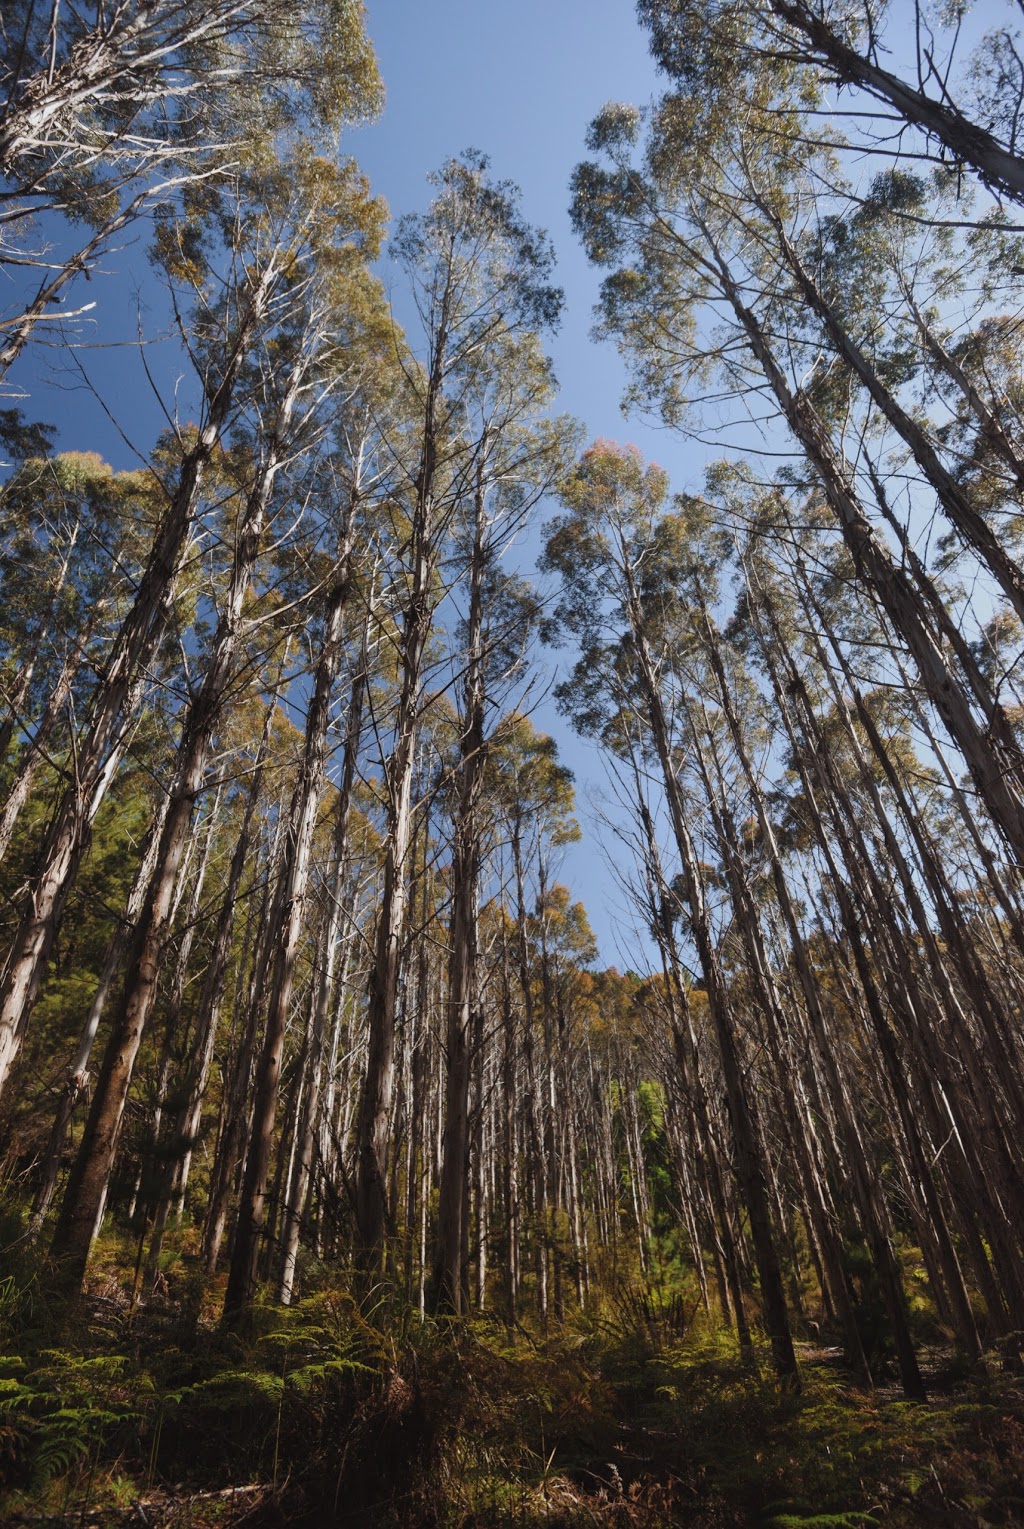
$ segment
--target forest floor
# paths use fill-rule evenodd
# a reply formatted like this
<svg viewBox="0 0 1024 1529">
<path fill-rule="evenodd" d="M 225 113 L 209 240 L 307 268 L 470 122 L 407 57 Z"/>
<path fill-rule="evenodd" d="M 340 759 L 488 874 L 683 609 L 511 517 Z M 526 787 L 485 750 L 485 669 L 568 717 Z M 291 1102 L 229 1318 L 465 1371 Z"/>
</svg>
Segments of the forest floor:
<svg viewBox="0 0 1024 1529">
<path fill-rule="evenodd" d="M 926 1354 L 929 1403 L 905 1402 L 878 1359 L 884 1382 L 871 1394 L 851 1389 L 834 1351 L 801 1346 L 802 1390 L 782 1394 L 764 1366 L 759 1378 L 739 1366 L 728 1337 L 698 1320 L 662 1324 L 640 1302 L 624 1303 L 601 1318 L 574 1318 L 549 1338 L 482 1318 L 447 1325 L 377 1310 L 365 1316 L 345 1291 L 323 1290 L 291 1308 L 259 1307 L 245 1337 L 217 1330 L 214 1307 L 198 1286 L 137 1307 L 112 1275 L 70 1312 L 47 1307 L 42 1298 L 14 1301 L 11 1283 L 0 1373 L 0 1523 L 6 1526 L 244 1526 L 255 1529 L 417 1525 L 475 1529 L 536 1525 L 690 1526 L 694 1529 L 971 1529 L 1024 1524 L 1024 1379 L 991 1366 L 986 1374 L 966 1376 L 941 1349 Z"/>
</svg>

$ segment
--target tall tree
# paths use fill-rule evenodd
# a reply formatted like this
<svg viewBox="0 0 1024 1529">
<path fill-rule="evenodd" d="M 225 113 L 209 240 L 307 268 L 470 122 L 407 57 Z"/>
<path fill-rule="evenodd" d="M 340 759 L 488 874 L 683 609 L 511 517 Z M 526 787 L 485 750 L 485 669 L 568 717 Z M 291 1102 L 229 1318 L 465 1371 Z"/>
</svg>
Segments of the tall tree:
<svg viewBox="0 0 1024 1529">
<path fill-rule="evenodd" d="M 488 346 L 556 322 L 562 296 L 548 281 L 553 257 L 547 243 L 520 219 L 514 187 L 488 181 L 486 160 L 451 161 L 436 177 L 437 196 L 428 214 L 403 219 L 393 246 L 412 286 L 424 329 L 424 358 L 411 377 L 418 426 L 411 457 L 402 463 L 397 505 L 408 526 L 403 538 L 406 585 L 397 650 L 400 678 L 385 777 L 387 823 L 384 874 L 368 1012 L 368 1057 L 357 1125 L 356 1205 L 361 1258 L 368 1273 L 378 1271 L 384 1253 L 388 1217 L 386 1160 L 389 1113 L 393 1095 L 396 1004 L 408 906 L 409 857 L 413 822 L 412 784 L 427 649 L 441 592 L 438 582 L 441 555 L 456 508 L 473 493 L 477 441 L 468 404 Z"/>
<path fill-rule="evenodd" d="M 276 135 L 304 131 L 329 142 L 343 124 L 373 113 L 380 101 L 380 83 L 359 0 L 309 0 L 298 6 L 279 0 L 215 0 L 206 6 L 187 0 L 119 1 L 89 17 L 72 7 L 19 0 L 6 8 L 0 38 L 0 182 L 4 191 L 0 221 L 22 240 L 0 260 L 14 277 L 36 267 L 42 273 L 34 287 L 15 282 L 16 298 L 0 322 L 0 376 L 11 367 L 39 325 L 73 316 L 60 308 L 72 279 L 89 270 L 119 232 L 154 209 L 165 210 L 214 184 L 243 158 L 253 167 Z M 33 213 L 59 211 L 67 221 L 56 251 L 37 248 L 27 231 Z"/>
<path fill-rule="evenodd" d="M 287 463 L 292 473 L 314 453 L 331 390 L 344 383 L 343 355 L 346 326 L 338 311 L 345 298 L 333 257 L 344 247 L 355 256 L 360 214 L 366 212 L 364 188 L 358 178 L 352 188 L 325 175 L 326 166 L 300 163 L 282 166 L 249 200 L 243 215 L 251 241 L 261 220 L 277 259 L 288 268 L 287 296 L 275 307 L 272 327 L 261 336 L 261 353 L 249 357 L 256 466 L 240 495 L 232 529 L 233 547 L 217 623 L 198 690 L 185 715 L 155 865 L 129 957 L 123 1001 L 115 1020 L 85 1134 L 51 1246 L 52 1257 L 64 1262 L 69 1280 L 80 1280 L 117 1145 L 123 1109 L 142 1037 L 155 1001 L 163 948 L 195 802 L 202 790 L 210 747 L 225 707 L 246 633 L 246 610 L 271 515 L 277 479 Z M 345 205 L 349 191 L 355 191 L 353 206 Z M 356 281 L 362 267 L 356 255 Z"/>
<path fill-rule="evenodd" d="M 736 1157 L 736 1170 L 749 1218 L 759 1272 L 765 1320 L 779 1376 L 794 1383 L 797 1371 L 769 1199 L 765 1158 L 756 1102 L 743 1073 L 734 1014 L 709 916 L 706 882 L 679 779 L 661 679 L 658 646 L 668 640 L 679 617 L 672 577 L 679 549 L 679 523 L 663 514 L 668 482 L 661 469 L 643 463 L 637 450 L 599 441 L 582 459 L 565 493 L 569 514 L 550 528 L 545 554 L 547 565 L 560 573 L 567 593 L 558 611 L 563 621 L 582 636 L 585 650 L 572 681 L 563 685 L 561 694 L 579 726 L 599 729 L 609 701 L 602 693 L 609 667 L 628 677 L 648 726 L 661 773 L 686 890 L 689 917 L 716 1030 Z"/>
</svg>

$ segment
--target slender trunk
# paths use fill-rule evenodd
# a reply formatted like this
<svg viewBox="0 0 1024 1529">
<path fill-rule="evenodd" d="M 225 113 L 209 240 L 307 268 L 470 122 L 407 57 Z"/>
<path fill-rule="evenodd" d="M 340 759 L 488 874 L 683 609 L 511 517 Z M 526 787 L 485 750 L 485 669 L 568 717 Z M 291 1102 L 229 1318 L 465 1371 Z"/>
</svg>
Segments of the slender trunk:
<svg viewBox="0 0 1024 1529">
<path fill-rule="evenodd" d="M 857 86 L 893 108 L 900 117 L 939 141 L 956 162 L 970 165 L 993 192 L 1024 202 L 1024 160 L 1001 144 L 991 132 L 964 116 L 948 97 L 941 101 L 910 85 L 849 45 L 830 25 L 823 12 L 807 0 L 769 0 L 775 14 L 803 35 L 810 47 L 811 56 L 821 61 L 840 83 Z"/>
<path fill-rule="evenodd" d="M 356 1127 L 356 1175 L 357 1260 L 365 1276 L 372 1279 L 382 1271 L 389 1215 L 386 1174 L 389 1118 L 393 1094 L 396 1010 L 407 917 L 413 811 L 412 792 L 425 652 L 432 627 L 436 592 L 433 586 L 439 552 L 436 519 L 438 420 L 447 349 L 446 309 L 433 347 L 433 362 L 426 387 L 421 453 L 410 534 L 411 588 L 402 623 L 400 643 L 401 674 L 391 757 L 386 768 L 387 818 L 383 879 L 367 1008 L 368 1053 Z"/>
<path fill-rule="evenodd" d="M 240 1033 L 229 1077 L 226 1071 L 222 1086 L 222 1118 L 211 1178 L 203 1241 L 204 1261 L 208 1277 L 215 1272 L 228 1216 L 229 1203 L 244 1160 L 248 1118 L 246 1102 L 250 1092 L 252 1064 L 259 1035 L 260 1021 L 270 975 L 271 948 L 269 936 L 276 907 L 277 891 L 283 874 L 286 816 L 283 800 L 278 803 L 276 828 L 267 862 L 259 913 L 254 915 L 254 904 L 250 905 L 249 932 L 254 937 L 246 939 L 253 956 L 244 1004 L 240 999 L 241 980 L 236 988 L 235 1012 L 240 1018 Z"/>
<path fill-rule="evenodd" d="M 485 576 L 489 560 L 486 511 L 486 466 L 487 444 L 485 436 L 477 469 L 473 547 L 471 557 L 466 671 L 452 869 L 452 946 L 449 970 L 449 1001 L 446 1052 L 445 1126 L 438 1214 L 438 1238 L 432 1285 L 434 1307 L 458 1314 L 462 1308 L 462 1247 L 467 1229 L 462 1225 L 469 1147 L 470 1033 L 477 958 L 477 901 L 481 862 L 480 802 L 486 748 L 485 735 L 486 695 L 483 638 Z"/>
<path fill-rule="evenodd" d="M 307 716 L 303 757 L 289 812 L 285 856 L 270 929 L 272 971 L 263 1046 L 257 1069 L 254 1109 L 225 1300 L 224 1321 L 230 1325 L 241 1318 L 254 1297 L 265 1221 L 265 1201 L 285 1035 L 306 901 L 314 829 L 322 795 L 331 700 L 342 662 L 344 625 L 351 580 L 351 562 L 358 488 L 355 484 L 340 539 L 336 578 L 327 596 L 322 646 L 318 657 Z"/>
<path fill-rule="evenodd" d="M 291 1304 L 303 1213 L 312 1174 L 315 1138 L 318 1122 L 323 1064 L 323 1052 L 328 1016 L 335 998 L 335 971 L 342 920 L 348 911 L 343 904 L 344 885 L 347 874 L 351 799 L 363 726 L 363 703 L 367 679 L 367 657 L 365 649 L 351 689 L 342 773 L 334 806 L 335 829 L 330 871 L 326 884 L 327 905 L 323 921 L 310 1040 L 311 1055 L 303 1123 L 298 1142 L 297 1167 L 288 1199 L 282 1233 L 282 1259 L 277 1294 L 283 1305 Z"/>
<path fill-rule="evenodd" d="M 518 1148 L 516 1126 L 516 1059 L 515 1014 L 512 998 L 506 931 L 503 923 L 501 928 L 502 1018 L 502 1093 L 501 1097 L 504 1182 L 503 1189 L 505 1220 L 505 1315 L 508 1328 L 514 1328 L 518 1314 L 520 1267 L 519 1231 L 520 1219 L 518 1169 Z"/>
<path fill-rule="evenodd" d="M 177 576 L 200 509 L 204 477 L 229 416 L 245 356 L 266 312 L 279 269 L 272 259 L 256 280 L 228 350 L 220 379 L 209 398 L 205 421 L 183 462 L 176 487 L 162 521 L 134 602 L 119 631 L 103 675 L 94 695 L 88 725 L 76 752 L 75 778 L 65 789 L 46 836 L 31 892 L 31 903 L 18 926 L 0 993 L 0 1096 L 7 1087 L 44 974 L 45 965 L 94 820 L 126 748 L 146 681 L 146 672 L 169 619 Z"/>
</svg>

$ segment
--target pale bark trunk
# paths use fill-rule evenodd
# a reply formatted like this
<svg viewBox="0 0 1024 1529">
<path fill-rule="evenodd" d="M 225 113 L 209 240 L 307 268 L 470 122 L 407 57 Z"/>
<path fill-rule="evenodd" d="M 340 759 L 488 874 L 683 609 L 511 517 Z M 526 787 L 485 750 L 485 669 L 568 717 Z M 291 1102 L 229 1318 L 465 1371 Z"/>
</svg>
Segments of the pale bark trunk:
<svg viewBox="0 0 1024 1529">
<path fill-rule="evenodd" d="M 501 934 L 502 1018 L 502 1092 L 501 1096 L 503 1163 L 503 1189 L 505 1224 L 505 1318 L 509 1329 L 514 1328 L 518 1315 L 520 1271 L 520 1249 L 519 1244 L 520 1222 L 518 1162 L 518 1146 L 516 1126 L 516 1061 L 515 1012 L 512 999 L 506 932 L 503 922 Z"/>
<path fill-rule="evenodd" d="M 335 999 L 335 973 L 342 918 L 350 911 L 342 905 L 348 868 L 349 812 L 363 725 L 363 702 L 367 678 L 365 648 L 358 672 L 352 682 L 342 775 L 333 809 L 336 816 L 331 865 L 325 890 L 327 902 L 323 925 L 310 1038 L 311 1061 L 303 1124 L 298 1140 L 298 1171 L 293 1175 L 282 1231 L 282 1259 L 277 1295 L 282 1304 L 291 1304 L 304 1208 L 312 1176 L 314 1147 L 319 1113 L 325 1037 L 328 1017 Z"/>
<path fill-rule="evenodd" d="M 116 1152 L 124 1109 L 138 1053 L 154 1003 L 182 860 L 188 842 L 195 802 L 200 793 L 214 732 L 223 710 L 243 630 L 243 609 L 257 560 L 274 482 L 285 452 L 290 422 L 306 367 L 304 358 L 295 364 L 267 438 L 267 455 L 260 464 L 241 519 L 229 593 L 221 614 L 203 682 L 185 720 L 156 866 L 133 945 L 121 1009 L 114 1026 L 80 1151 L 51 1246 L 51 1256 L 63 1265 L 66 1281 L 79 1283 L 84 1274 L 97 1208 L 105 1192 Z"/>
<path fill-rule="evenodd" d="M 449 971 L 449 1000 L 446 1053 L 445 1125 L 438 1214 L 438 1239 L 433 1278 L 433 1303 L 437 1309 L 458 1313 L 462 1310 L 462 1250 L 467 1230 L 463 1224 L 469 1150 L 470 1033 L 477 958 L 477 898 L 481 864 L 481 827 L 479 817 L 486 744 L 484 735 L 486 706 L 483 641 L 484 579 L 488 560 L 485 477 L 487 444 L 484 439 L 478 466 L 474 508 L 474 539 L 471 557 L 466 675 L 452 866 L 452 947 Z"/>
<path fill-rule="evenodd" d="M 790 428 L 819 477 L 828 502 L 837 519 L 857 572 L 872 591 L 914 659 L 927 695 L 964 756 L 975 785 L 1019 862 L 1024 864 L 1024 804 L 1013 774 L 1019 767 L 1019 756 L 1003 760 L 994 748 L 991 736 L 978 724 L 958 676 L 954 673 L 927 621 L 920 600 L 903 570 L 897 566 L 866 518 L 845 464 L 840 460 L 821 420 L 803 395 L 792 393 L 755 314 L 747 307 L 709 229 L 697 219 L 714 257 L 723 295 L 728 299 Z"/>
<path fill-rule="evenodd" d="M 242 980 L 236 986 L 234 1011 L 241 1024 L 231 1069 L 223 1069 L 221 1122 L 211 1178 L 203 1239 L 203 1254 L 207 1276 L 214 1275 L 226 1226 L 230 1201 L 244 1162 L 252 1065 L 260 1029 L 260 1020 L 270 974 L 270 935 L 285 853 L 286 806 L 283 798 L 276 804 L 276 826 L 269 852 L 258 915 L 251 904 L 247 942 L 253 959 L 243 1002 L 241 998 Z"/>
<path fill-rule="evenodd" d="M 426 388 L 420 459 L 410 533 L 412 559 L 410 596 L 403 617 L 400 645 L 401 673 L 392 752 L 386 768 L 387 822 L 383 878 L 367 1009 L 368 1046 L 367 1061 L 356 1126 L 356 1170 L 357 1261 L 364 1275 L 372 1281 L 382 1270 L 389 1217 L 386 1175 L 389 1119 L 393 1097 L 396 1010 L 407 917 L 413 811 L 412 792 L 425 652 L 432 626 L 436 594 L 433 585 L 439 551 L 435 521 L 437 513 L 438 419 L 448 346 L 446 299 L 433 343 L 432 365 Z"/>
<path fill-rule="evenodd" d="M 8 1085 L 70 887 L 76 875 L 90 829 L 123 755 L 145 683 L 146 669 L 164 631 L 180 566 L 199 511 L 204 475 L 226 425 L 247 350 L 262 321 L 279 272 L 271 260 L 257 278 L 229 348 L 221 378 L 209 398 L 205 422 L 185 458 L 176 489 L 162 521 L 132 608 L 122 624 L 95 696 L 87 729 L 76 751 L 76 777 L 66 788 L 45 839 L 31 893 L 31 904 L 19 924 L 0 993 L 0 1097 Z"/>
<path fill-rule="evenodd" d="M 342 662 L 344 625 L 351 580 L 354 530 L 358 491 L 357 479 L 339 538 L 336 576 L 325 603 L 323 640 L 314 675 L 313 690 L 307 713 L 303 758 L 290 809 L 286 851 L 270 932 L 272 968 L 263 1047 L 257 1069 L 253 1119 L 237 1219 L 223 1318 L 228 1325 L 240 1319 L 255 1296 L 258 1263 L 265 1226 L 265 1201 L 285 1035 L 308 886 L 313 835 L 322 795 L 331 700 Z"/>
</svg>

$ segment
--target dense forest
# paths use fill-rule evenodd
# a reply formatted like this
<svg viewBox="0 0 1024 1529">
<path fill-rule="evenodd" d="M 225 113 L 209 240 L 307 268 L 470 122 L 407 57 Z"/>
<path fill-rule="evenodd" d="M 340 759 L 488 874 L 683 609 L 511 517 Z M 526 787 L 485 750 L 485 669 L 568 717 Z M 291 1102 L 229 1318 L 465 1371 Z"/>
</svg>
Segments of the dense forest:
<svg viewBox="0 0 1024 1529">
<path fill-rule="evenodd" d="M 562 408 L 549 351 L 563 305 L 552 246 L 505 171 L 474 150 L 439 165 L 422 209 L 391 214 L 348 152 L 352 128 L 381 110 L 383 89 L 360 0 L 4 0 L 0 34 L 0 1353 L 0 1517 L 11 1524 L 223 1524 L 973 1526 L 1024 1523 L 1024 313 L 1024 40 L 1019 5 L 862 0 L 639 0 L 663 93 L 644 108 L 608 103 L 591 122 L 569 192 L 574 231 L 603 278 L 594 341 L 619 347 L 627 405 L 695 446 L 689 482 Z M 133 455 L 124 389 L 100 400 L 127 447 L 115 463 L 89 448 L 68 392 L 55 425 L 36 357 L 75 359 L 86 319 L 104 336 L 102 268 L 130 244 L 145 252 L 147 308 L 176 384 L 153 366 L 165 427 Z M 601 753 L 608 874 L 637 928 L 629 969 L 603 968 L 583 900 L 559 878 L 582 823 L 566 758 L 573 733 Z M 552 668 L 563 746 L 536 720 Z"/>
</svg>

